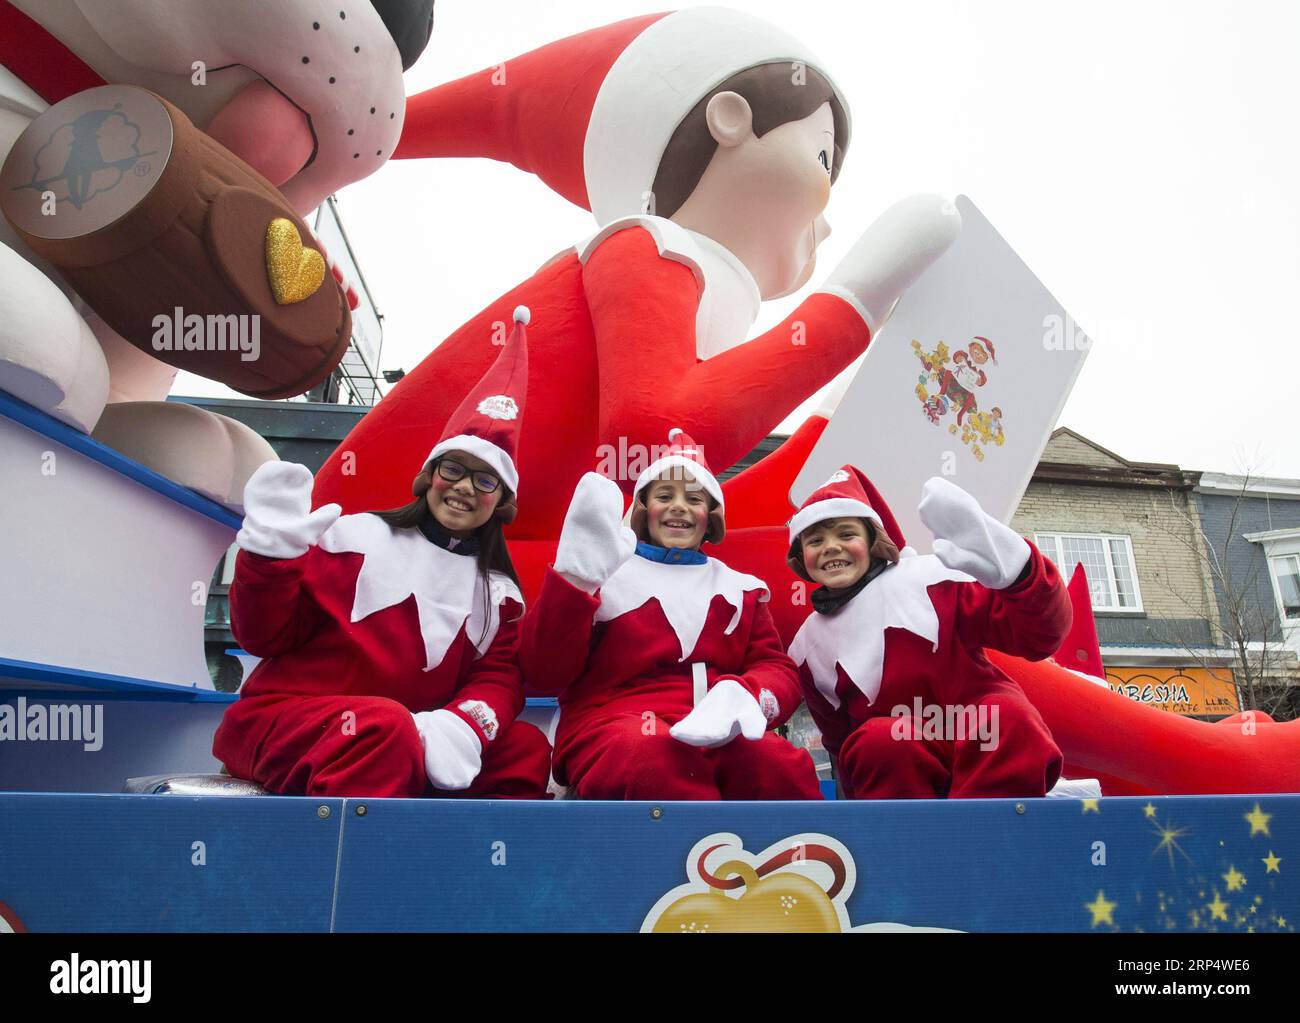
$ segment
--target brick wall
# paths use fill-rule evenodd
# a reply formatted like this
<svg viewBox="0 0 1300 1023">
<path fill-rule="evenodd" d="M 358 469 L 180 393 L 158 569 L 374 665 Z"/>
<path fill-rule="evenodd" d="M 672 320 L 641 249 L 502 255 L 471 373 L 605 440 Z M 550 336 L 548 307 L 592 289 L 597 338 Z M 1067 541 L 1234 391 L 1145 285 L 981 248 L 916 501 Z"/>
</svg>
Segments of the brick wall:
<svg viewBox="0 0 1300 1023">
<path fill-rule="evenodd" d="M 1102 643 L 1177 643 L 1185 634 L 1200 642 L 1209 642 L 1210 632 L 1203 620 L 1217 618 L 1218 609 L 1200 559 L 1187 546 L 1197 542 L 1191 527 L 1180 515 L 1197 515 L 1187 492 L 1135 487 L 1090 486 L 1056 482 L 1032 481 L 1012 520 L 1012 527 L 1032 540 L 1034 532 L 1068 532 L 1128 535 L 1131 539 L 1141 601 L 1146 615 L 1098 616 Z"/>
</svg>

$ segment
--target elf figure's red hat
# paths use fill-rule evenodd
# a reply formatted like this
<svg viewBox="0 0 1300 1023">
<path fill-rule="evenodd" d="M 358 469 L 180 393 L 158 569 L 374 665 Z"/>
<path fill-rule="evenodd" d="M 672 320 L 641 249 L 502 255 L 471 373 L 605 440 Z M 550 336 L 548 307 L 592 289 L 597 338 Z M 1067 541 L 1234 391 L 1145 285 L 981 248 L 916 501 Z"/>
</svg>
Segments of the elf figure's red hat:
<svg viewBox="0 0 1300 1023">
<path fill-rule="evenodd" d="M 725 533 L 725 506 L 721 487 L 708 465 L 703 450 L 682 429 L 674 428 L 668 433 L 669 445 L 667 451 L 651 463 L 636 479 L 631 510 L 630 526 L 640 539 L 646 536 L 647 509 L 642 497 L 642 490 L 665 474 L 671 478 L 692 481 L 703 489 L 714 501 L 704 539 L 709 542 L 720 543 Z"/>
<path fill-rule="evenodd" d="M 789 549 L 786 560 L 794 572 L 807 581 L 811 581 L 803 564 L 800 536 L 808 528 L 826 520 L 842 518 L 864 518 L 870 520 L 878 530 L 878 539 L 872 550 L 872 555 L 897 560 L 898 553 L 905 545 L 905 537 L 883 498 L 864 474 L 852 465 L 845 465 L 834 473 L 806 499 L 789 523 Z"/>
<path fill-rule="evenodd" d="M 515 462 L 528 382 L 528 353 L 525 327 L 530 318 L 529 308 L 521 305 L 514 310 L 514 326 L 497 359 L 449 418 L 443 430 L 443 436 L 427 457 L 425 464 L 449 451 L 464 451 L 490 465 L 513 495 L 518 495 L 519 477 Z"/>
<path fill-rule="evenodd" d="M 848 147 L 848 104 L 819 61 L 803 44 L 761 19 L 724 8 L 697 8 L 637 17 L 562 39 L 487 69 L 408 98 L 405 124 L 395 157 L 485 157 L 507 162 L 537 175 L 557 193 L 594 213 L 599 225 L 643 212 L 664 150 L 679 124 L 701 99 L 734 74 L 762 64 L 783 63 L 814 69 L 832 85 L 846 120 L 841 146 Z"/>
</svg>

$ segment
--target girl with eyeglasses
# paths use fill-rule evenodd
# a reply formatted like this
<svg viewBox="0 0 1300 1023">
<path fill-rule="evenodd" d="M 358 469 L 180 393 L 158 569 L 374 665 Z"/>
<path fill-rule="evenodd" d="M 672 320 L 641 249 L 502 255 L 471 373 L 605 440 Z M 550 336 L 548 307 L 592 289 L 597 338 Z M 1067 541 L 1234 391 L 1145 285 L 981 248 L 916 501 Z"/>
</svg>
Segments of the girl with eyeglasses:
<svg viewBox="0 0 1300 1023">
<path fill-rule="evenodd" d="M 234 776 L 251 779 L 274 793 L 356 797 L 393 797 L 455 794 L 484 798 L 546 798 L 551 747 L 537 727 L 515 720 L 525 703 L 516 652 L 524 603 L 501 529 L 515 517 L 518 473 L 514 460 L 527 380 L 526 308 L 517 309 L 515 328 L 495 363 L 457 410 L 414 481 L 412 502 L 393 510 L 342 516 L 338 504 L 311 510 L 312 474 L 303 466 L 275 461 L 261 467 L 249 481 L 230 602 L 232 632 L 246 651 L 262 658 L 214 737 L 214 753 Z"/>
</svg>

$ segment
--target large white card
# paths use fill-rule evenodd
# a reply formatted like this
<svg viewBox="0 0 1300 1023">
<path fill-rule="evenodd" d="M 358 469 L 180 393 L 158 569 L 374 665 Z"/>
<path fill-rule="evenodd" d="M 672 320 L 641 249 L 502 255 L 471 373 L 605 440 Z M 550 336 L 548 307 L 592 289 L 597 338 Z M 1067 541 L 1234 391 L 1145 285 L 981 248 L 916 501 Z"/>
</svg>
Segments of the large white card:
<svg viewBox="0 0 1300 1023">
<path fill-rule="evenodd" d="M 1090 341 L 967 196 L 956 200 L 964 224 L 956 243 L 905 294 L 869 349 L 845 396 L 790 490 L 796 507 L 840 466 L 850 463 L 865 471 L 889 504 L 910 545 L 928 552 L 932 539 L 915 512 L 923 483 L 932 476 L 943 475 L 975 496 L 988 512 L 1006 523 L 1016 509 L 1089 349 Z"/>
</svg>

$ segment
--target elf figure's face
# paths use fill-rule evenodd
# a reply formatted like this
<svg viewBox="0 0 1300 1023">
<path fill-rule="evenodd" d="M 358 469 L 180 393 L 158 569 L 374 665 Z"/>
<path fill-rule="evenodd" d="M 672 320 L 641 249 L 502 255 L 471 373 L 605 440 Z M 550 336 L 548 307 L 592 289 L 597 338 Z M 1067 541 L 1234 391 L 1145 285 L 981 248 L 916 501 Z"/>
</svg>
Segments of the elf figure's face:
<svg viewBox="0 0 1300 1023">
<path fill-rule="evenodd" d="M 665 474 L 645 489 L 644 499 L 647 509 L 647 529 L 652 543 L 665 548 L 698 549 L 707 531 L 710 500 L 709 496 L 700 485 L 680 471 Z"/>
<path fill-rule="evenodd" d="M 866 524 L 861 518 L 841 518 L 822 521 L 808 528 L 801 536 L 805 570 L 813 581 L 833 589 L 841 589 L 854 585 L 867 571 L 870 564 L 870 541 Z"/>
<path fill-rule="evenodd" d="M 467 537 L 491 518 L 504 494 L 504 485 L 495 471 L 485 462 L 465 452 L 451 451 L 440 456 L 438 468 L 433 473 L 431 486 L 426 495 L 426 500 L 433 516 L 444 529 L 456 536 Z M 484 491 L 484 486 L 494 486 L 490 491 Z"/>
<path fill-rule="evenodd" d="M 712 98 L 707 109 L 707 121 L 718 147 L 697 186 L 671 219 L 720 243 L 740 259 L 754 277 L 764 301 L 794 292 L 811 278 L 816 262 L 815 248 L 831 233 L 823 214 L 831 193 L 830 175 L 834 157 L 834 118 L 829 100 L 802 120 L 786 122 L 758 138 L 753 131 L 753 115 L 747 101 L 737 93 L 723 91 Z"/>
</svg>

